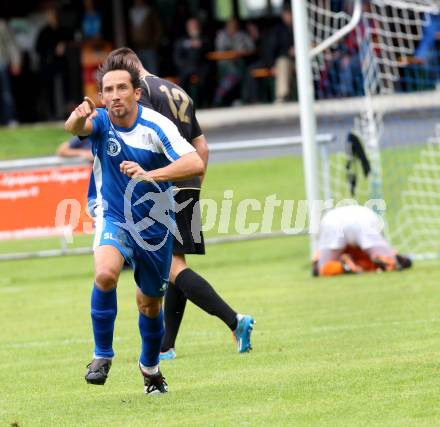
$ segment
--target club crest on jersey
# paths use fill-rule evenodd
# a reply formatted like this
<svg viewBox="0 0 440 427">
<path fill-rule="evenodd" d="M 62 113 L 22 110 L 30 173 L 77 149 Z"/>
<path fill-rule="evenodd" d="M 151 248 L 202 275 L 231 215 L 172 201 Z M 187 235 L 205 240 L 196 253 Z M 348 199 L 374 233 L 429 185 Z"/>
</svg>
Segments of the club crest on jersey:
<svg viewBox="0 0 440 427">
<path fill-rule="evenodd" d="M 117 156 L 121 151 L 121 145 L 119 141 L 115 138 L 114 133 L 110 131 L 109 134 L 108 141 L 107 154 L 110 156 Z"/>
</svg>

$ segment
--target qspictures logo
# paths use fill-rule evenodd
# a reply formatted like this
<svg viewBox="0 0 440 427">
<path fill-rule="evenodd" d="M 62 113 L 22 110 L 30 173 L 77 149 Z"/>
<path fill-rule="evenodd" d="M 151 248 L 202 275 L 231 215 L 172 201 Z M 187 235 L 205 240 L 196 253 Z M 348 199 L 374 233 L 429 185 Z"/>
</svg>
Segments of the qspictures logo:
<svg viewBox="0 0 440 427">
<path fill-rule="evenodd" d="M 136 187 L 141 182 L 131 179 L 125 190 L 123 211 L 124 221 L 116 225 L 127 231 L 139 246 L 150 251 L 156 251 L 163 246 L 171 234 L 182 244 L 182 237 L 177 227 L 173 213 L 179 213 L 185 208 L 191 211 L 185 214 L 193 240 L 197 243 L 201 241 L 201 232 L 213 231 L 218 235 L 231 235 L 251 236 L 257 234 L 269 234 L 275 231 L 280 231 L 286 235 L 315 234 L 319 233 L 319 221 L 328 210 L 342 206 L 360 204 L 354 199 L 333 200 L 333 199 L 308 201 L 304 200 L 279 199 L 276 194 L 269 194 L 263 199 L 237 198 L 231 189 L 224 189 L 222 200 L 205 198 L 194 203 L 191 198 L 180 204 L 174 201 L 175 187 L 169 187 L 164 190 L 155 181 L 150 181 L 150 190 L 133 202 L 133 194 Z M 55 222 L 58 228 L 65 230 L 64 235 L 68 243 L 73 242 L 72 230 L 78 229 L 79 223 L 81 204 L 75 199 L 65 199 L 58 206 Z M 363 205 L 382 215 L 386 210 L 386 202 L 382 199 L 370 199 Z M 156 226 L 166 231 L 161 239 L 153 244 L 146 241 L 148 230 Z M 147 216 L 136 222 L 134 213 L 143 203 L 151 206 Z M 109 203 L 105 200 L 101 200 L 98 206 L 89 207 L 90 212 L 96 211 L 105 216 Z M 82 233 L 94 234 L 93 219 L 88 222 L 82 222 Z M 379 225 L 383 230 L 384 222 Z"/>
<path fill-rule="evenodd" d="M 148 251 L 155 251 L 160 249 L 166 242 L 170 233 L 181 243 L 183 242 L 172 212 L 178 213 L 188 205 L 193 200 L 191 199 L 179 204 L 174 202 L 173 193 L 174 187 L 168 187 L 164 192 L 156 182 L 152 181 L 148 182 L 153 186 L 156 191 L 149 191 L 132 205 L 132 199 L 134 190 L 139 181 L 131 179 L 127 186 L 124 195 L 124 214 L 125 222 L 115 224 L 129 232 L 131 236 L 139 246 Z M 162 239 L 156 244 L 150 244 L 142 237 L 141 232 L 147 232 L 143 235 L 148 235 L 148 229 L 156 224 L 163 225 L 166 229 L 166 233 Z M 140 221 L 135 223 L 133 216 L 133 209 L 143 204 L 147 204 L 151 205 L 149 216 L 144 218 Z"/>
</svg>

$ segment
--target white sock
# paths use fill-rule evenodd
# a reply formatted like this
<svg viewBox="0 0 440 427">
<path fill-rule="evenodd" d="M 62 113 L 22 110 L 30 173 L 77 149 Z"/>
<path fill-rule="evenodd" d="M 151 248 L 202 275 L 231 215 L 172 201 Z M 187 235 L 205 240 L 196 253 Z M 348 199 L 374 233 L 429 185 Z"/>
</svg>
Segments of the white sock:
<svg viewBox="0 0 440 427">
<path fill-rule="evenodd" d="M 104 359 L 113 360 L 113 357 L 109 357 L 97 356 L 94 354 L 93 355 L 93 359 Z"/>
<path fill-rule="evenodd" d="M 152 367 L 149 367 L 145 366 L 139 362 L 139 365 L 141 369 L 145 374 L 149 375 L 153 375 L 158 373 L 159 371 L 159 365 L 156 365 Z"/>
<path fill-rule="evenodd" d="M 236 317 L 237 321 L 237 325 L 235 329 L 234 328 L 234 332 L 236 331 L 239 325 L 240 320 L 245 316 L 242 314 L 237 314 Z"/>
</svg>

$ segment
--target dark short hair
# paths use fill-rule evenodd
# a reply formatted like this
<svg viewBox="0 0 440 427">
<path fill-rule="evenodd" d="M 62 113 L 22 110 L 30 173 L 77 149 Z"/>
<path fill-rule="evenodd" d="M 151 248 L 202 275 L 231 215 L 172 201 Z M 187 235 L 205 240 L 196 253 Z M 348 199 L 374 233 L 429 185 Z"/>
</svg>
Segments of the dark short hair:
<svg viewBox="0 0 440 427">
<path fill-rule="evenodd" d="M 135 52 L 131 49 L 127 47 L 122 47 L 111 51 L 107 58 L 108 61 L 111 58 L 123 58 L 128 62 L 133 63 L 137 66 L 142 66 L 142 62 L 141 61 Z"/>
<path fill-rule="evenodd" d="M 125 57 L 121 56 L 109 56 L 106 60 L 103 65 L 100 66 L 97 72 L 97 79 L 99 90 L 102 91 L 102 86 L 103 76 L 107 73 L 111 71 L 124 70 L 130 74 L 130 78 L 132 85 L 134 89 L 141 87 L 141 83 L 139 71 L 137 66 L 132 62 L 128 61 Z"/>
</svg>

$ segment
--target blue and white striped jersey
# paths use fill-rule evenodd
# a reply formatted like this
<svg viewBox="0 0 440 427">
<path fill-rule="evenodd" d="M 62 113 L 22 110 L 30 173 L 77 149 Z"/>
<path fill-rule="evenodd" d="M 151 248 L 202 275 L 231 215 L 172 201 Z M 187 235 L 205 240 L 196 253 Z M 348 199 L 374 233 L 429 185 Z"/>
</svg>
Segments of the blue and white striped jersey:
<svg viewBox="0 0 440 427">
<path fill-rule="evenodd" d="M 195 151 L 194 147 L 181 136 L 176 126 L 167 118 L 154 110 L 138 105 L 138 114 L 134 124 L 130 129 L 118 127 L 110 121 L 107 111 L 101 107 L 97 109 L 97 116 L 92 119 L 93 129 L 90 139 L 92 143 L 92 150 L 95 157 L 91 181 L 89 187 L 89 206 L 93 206 L 97 224 L 104 218 L 113 222 L 125 223 L 129 220 L 138 223 L 146 218 L 150 218 L 149 213 L 155 203 L 167 193 L 172 197 L 168 190 L 171 185 L 169 182 L 155 183 L 142 182 L 136 183 L 120 171 L 121 161 L 128 160 L 136 162 L 147 171 L 163 167 L 175 161 L 185 154 Z M 144 238 L 162 236 L 168 231 L 165 224 L 150 221 L 144 232 L 139 233 Z M 156 193 L 159 197 L 144 197 L 149 194 Z M 141 204 L 135 204 L 142 198 Z M 124 196 L 127 200 L 124 206 Z"/>
</svg>

